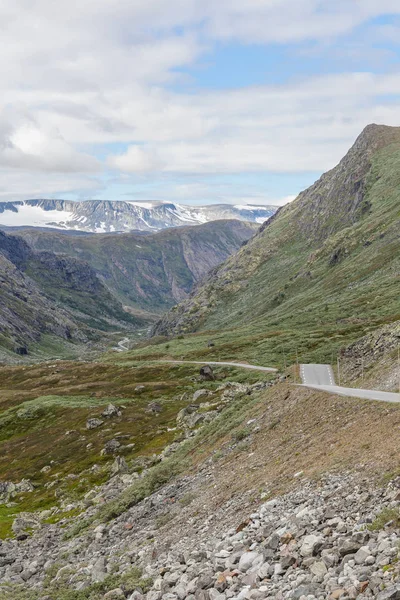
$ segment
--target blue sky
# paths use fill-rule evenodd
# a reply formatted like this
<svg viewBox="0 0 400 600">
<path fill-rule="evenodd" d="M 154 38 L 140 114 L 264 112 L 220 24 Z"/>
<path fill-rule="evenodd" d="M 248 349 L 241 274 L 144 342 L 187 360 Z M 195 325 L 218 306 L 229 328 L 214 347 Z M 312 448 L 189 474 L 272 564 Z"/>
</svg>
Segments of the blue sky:
<svg viewBox="0 0 400 600">
<path fill-rule="evenodd" d="M 234 0 L 148 0 L 144 2 L 117 0 L 83 0 L 78 7 L 40 0 L 28 11 L 24 2 L 5 0 L 0 8 L 0 18 L 5 24 L 0 71 L 0 137 L 1 201 L 31 197 L 167 200 L 190 204 L 219 202 L 281 204 L 290 200 L 340 160 L 362 129 L 371 121 L 400 126 L 400 2 L 393 0 L 252 0 Z"/>
</svg>

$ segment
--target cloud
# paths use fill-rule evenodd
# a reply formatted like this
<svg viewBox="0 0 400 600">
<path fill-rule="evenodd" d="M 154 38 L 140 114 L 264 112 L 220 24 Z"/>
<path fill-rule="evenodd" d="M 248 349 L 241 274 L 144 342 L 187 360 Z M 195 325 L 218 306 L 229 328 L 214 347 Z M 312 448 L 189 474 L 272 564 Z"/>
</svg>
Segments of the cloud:
<svg viewBox="0 0 400 600">
<path fill-rule="evenodd" d="M 137 146 L 130 146 L 125 153 L 118 155 L 109 157 L 108 162 L 111 167 L 119 169 L 122 171 L 130 173 L 144 173 L 154 171 L 158 171 L 162 169 L 163 165 L 157 154 L 155 149 L 152 151 L 144 150 Z"/>
<path fill-rule="evenodd" d="M 364 49 L 348 39 L 355 30 L 379 16 L 400 14 L 399 0 L 246 0 L 146 0 L 83 0 L 79 4 L 38 0 L 31 6 L 22 0 L 3 0 L 0 7 L 2 30 L 2 51 L 0 59 L 0 162 L 4 186 L 24 195 L 55 193 L 59 181 L 59 191 L 96 190 L 99 184 L 94 174 L 104 177 L 109 168 L 123 174 L 179 175 L 273 171 L 279 173 L 324 170 L 334 165 L 364 126 L 371 121 L 399 124 L 400 74 L 348 73 L 314 76 L 273 86 L 256 86 L 216 92 L 192 89 L 186 93 L 184 70 L 191 67 L 206 54 L 211 58 L 216 46 L 227 44 L 290 44 L 297 49 L 303 43 L 327 44 L 333 51 L 346 43 L 357 59 L 363 55 Z M 376 27 L 377 39 L 395 41 L 396 25 Z M 111 147 L 103 164 L 96 156 L 98 145 L 104 157 L 108 143 Z M 128 149 L 124 152 L 117 150 L 119 141 Z M 15 171 L 19 171 L 21 184 L 16 184 Z"/>
<path fill-rule="evenodd" d="M 41 128 L 34 119 L 27 114 L 13 110 L 6 110 L 0 116 L 0 163 L 3 168 L 6 166 L 17 169 L 35 171 L 54 172 L 82 172 L 86 173 L 99 171 L 100 167 L 99 163 L 94 157 L 76 150 L 68 144 L 57 130 L 48 128 Z"/>
<path fill-rule="evenodd" d="M 150 100 L 148 114 L 134 112 L 126 121 L 126 130 L 135 131 L 137 139 L 144 145 L 133 156 L 125 155 L 109 162 L 123 171 L 131 172 L 143 170 L 142 165 L 153 172 L 199 174 L 272 171 L 281 172 L 322 171 L 334 166 L 364 127 L 371 122 L 381 122 L 394 125 L 399 125 L 400 91 L 400 74 L 376 75 L 370 73 L 350 73 L 310 78 L 300 82 L 277 86 L 263 86 L 220 92 L 198 94 L 194 97 L 160 92 L 161 105 L 158 109 Z M 167 118 L 163 128 L 162 115 L 175 114 L 176 120 Z M 157 128 L 157 117 L 161 119 Z"/>
</svg>

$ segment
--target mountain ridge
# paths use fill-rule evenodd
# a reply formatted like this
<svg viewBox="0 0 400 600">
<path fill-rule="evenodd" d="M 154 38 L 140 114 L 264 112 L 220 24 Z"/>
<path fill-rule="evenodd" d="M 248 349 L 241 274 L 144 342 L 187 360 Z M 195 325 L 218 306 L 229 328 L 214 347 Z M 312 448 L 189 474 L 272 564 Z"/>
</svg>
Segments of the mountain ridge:
<svg viewBox="0 0 400 600">
<path fill-rule="evenodd" d="M 298 328 L 300 322 L 306 323 L 308 332 L 326 322 L 327 336 L 334 337 L 343 318 L 350 320 L 343 328 L 350 332 L 350 323 L 360 323 L 357 333 L 362 333 L 361 323 L 382 325 L 384 319 L 396 320 L 396 303 L 396 272 L 399 254 L 400 199 L 398 195 L 400 154 L 400 128 L 372 125 L 364 130 L 339 165 L 324 175 L 312 186 L 291 203 L 281 208 L 244 247 L 217 268 L 192 293 L 190 298 L 172 309 L 153 329 L 153 335 L 175 335 L 184 333 L 235 328 L 267 332 L 278 325 Z M 387 295 L 386 303 L 373 298 L 384 288 Z M 374 307 L 382 304 L 381 315 Z M 283 346 L 289 346 L 289 334 Z M 361 285 L 364 289 L 360 299 L 359 291 Z M 322 314 L 320 305 L 328 307 Z M 362 319 L 357 314 L 362 308 Z"/>
<path fill-rule="evenodd" d="M 112 201 L 102 200 L 89 200 L 81 202 L 68 200 L 32 199 L 32 200 L 9 202 L 0 202 L 0 227 L 23 227 L 27 226 L 48 227 L 54 229 L 84 231 L 97 233 L 114 232 L 128 232 L 134 230 L 154 232 L 168 228 L 188 225 L 192 226 L 221 219 L 236 219 L 261 224 L 275 213 L 276 206 L 264 206 L 219 204 L 200 206 L 190 206 L 169 202 Z"/>
</svg>

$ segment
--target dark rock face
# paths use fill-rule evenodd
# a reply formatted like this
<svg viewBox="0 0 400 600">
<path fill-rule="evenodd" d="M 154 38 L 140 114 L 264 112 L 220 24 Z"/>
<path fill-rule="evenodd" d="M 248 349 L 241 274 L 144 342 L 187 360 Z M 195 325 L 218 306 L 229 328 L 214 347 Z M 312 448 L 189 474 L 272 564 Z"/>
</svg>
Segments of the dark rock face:
<svg viewBox="0 0 400 600">
<path fill-rule="evenodd" d="M 210 365 L 206 365 L 200 368 L 200 377 L 205 381 L 213 381 L 215 380 L 215 376 L 213 370 Z"/>
<path fill-rule="evenodd" d="M 28 354 L 28 350 L 26 346 L 18 346 L 20 347 L 16 347 L 15 351 L 17 355 L 23 356 Z"/>
<path fill-rule="evenodd" d="M 125 304 L 149 311 L 154 321 L 154 313 L 160 313 L 187 297 L 197 282 L 239 248 L 243 240 L 248 240 L 258 229 L 254 224 L 233 220 L 208 223 L 194 227 L 183 227 L 162 231 L 149 236 L 137 233 L 110 235 L 69 235 L 63 232 L 35 230 L 26 230 L 18 232 L 33 248 L 57 257 L 60 263 L 57 267 L 62 269 L 69 278 L 70 285 L 74 285 L 76 265 L 67 262 L 67 257 L 87 263 L 92 268 L 92 274 L 88 269 L 86 279 L 90 288 L 95 286 L 94 274 L 107 284 L 108 289 L 122 298 Z M 43 260 L 50 261 L 49 257 L 43 256 Z M 78 273 L 78 284 L 81 279 Z"/>
</svg>

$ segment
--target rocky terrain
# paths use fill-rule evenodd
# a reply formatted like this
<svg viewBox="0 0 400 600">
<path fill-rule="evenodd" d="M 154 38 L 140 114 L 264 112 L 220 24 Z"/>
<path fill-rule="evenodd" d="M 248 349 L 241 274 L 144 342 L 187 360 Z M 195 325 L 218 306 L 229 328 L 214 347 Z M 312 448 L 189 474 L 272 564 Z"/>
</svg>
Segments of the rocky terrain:
<svg viewBox="0 0 400 600">
<path fill-rule="evenodd" d="M 400 390 L 400 362 L 399 358 L 400 336 L 400 322 L 397 321 L 371 332 L 344 349 L 341 356 L 341 360 L 343 377 L 350 382 L 357 381 L 365 382 L 368 387 L 385 390 Z"/>
<path fill-rule="evenodd" d="M 227 221 L 145 235 L 130 234 L 98 235 L 21 231 L 19 236 L 0 235 L 1 294 L 0 317 L 14 353 L 24 351 L 15 344 L 24 327 L 59 328 L 74 341 L 108 326 L 123 337 L 128 330 L 118 312 L 128 305 L 133 324 L 139 312 L 162 311 L 171 301 L 184 299 L 155 326 L 152 337 L 130 347 L 121 341 L 116 349 L 94 359 L 4 366 L 0 370 L 0 599 L 25 600 L 395 600 L 400 598 L 400 487 L 398 449 L 400 405 L 348 398 L 299 386 L 299 362 L 340 364 L 341 376 L 351 384 L 398 391 L 398 354 L 400 129 L 369 125 L 337 167 L 275 215 L 252 237 L 253 225 Z M 241 369 L 235 360 L 277 368 L 274 372 Z M 43 326 L 42 307 L 52 316 Z"/>
<path fill-rule="evenodd" d="M 30 227 L 53 228 L 64 230 L 94 232 L 94 233 L 139 231 L 152 232 L 172 227 L 191 226 L 224 219 L 236 219 L 260 224 L 269 219 L 277 210 L 274 206 L 259 206 L 223 204 L 202 206 L 191 206 L 162 202 L 109 201 L 95 200 L 80 202 L 61 200 L 37 199 L 12 202 L 0 202 L 0 227 Z"/>
<path fill-rule="evenodd" d="M 360 463 L 373 427 L 375 436 L 386 436 L 385 456 L 395 459 L 395 439 L 388 439 L 385 421 L 392 426 L 399 418 L 399 408 L 357 402 L 358 414 L 354 413 L 354 402 L 339 398 L 333 403 L 328 395 L 288 387 L 283 377 L 247 385 L 228 381 L 210 388 L 214 376 L 211 370 L 210 382 L 198 380 L 197 389 L 176 416 L 177 427 L 184 434 L 153 457 L 132 462 L 123 459 L 121 443 L 106 444 L 104 450 L 110 459 L 110 479 L 92 488 L 79 501 L 60 492 L 56 466 L 50 462 L 41 469 L 48 479 L 47 487 L 54 490 L 55 507 L 33 513 L 18 513 L 12 524 L 14 539 L 4 540 L 0 546 L 0 598 L 54 600 L 114 599 L 147 600 L 230 600 L 295 599 L 299 600 L 397 598 L 400 592 L 398 562 L 400 550 L 400 480 L 393 475 L 382 484 L 382 447 L 374 443 L 367 459 Z M 98 410 L 98 416 L 86 422 L 86 430 L 101 429 L 105 421 L 120 420 L 125 409 L 109 404 Z M 28 480 L 3 488 L 1 501 L 11 503 L 38 493 Z M 297 424 L 293 439 L 285 449 L 284 433 L 293 421 Z M 153 401 L 147 408 L 155 414 L 164 410 L 163 405 Z M 333 453 L 322 454 L 318 444 L 331 444 Z M 341 447 L 338 437 L 351 441 L 347 461 L 345 445 Z M 308 422 L 312 435 L 307 442 L 301 431 Z M 186 459 L 195 452 L 191 469 Z M 318 464 L 312 463 L 313 454 L 321 456 Z M 382 427 L 375 426 L 379 413 Z"/>
</svg>

